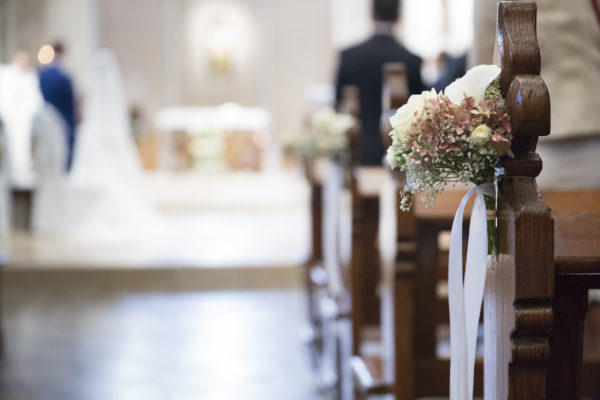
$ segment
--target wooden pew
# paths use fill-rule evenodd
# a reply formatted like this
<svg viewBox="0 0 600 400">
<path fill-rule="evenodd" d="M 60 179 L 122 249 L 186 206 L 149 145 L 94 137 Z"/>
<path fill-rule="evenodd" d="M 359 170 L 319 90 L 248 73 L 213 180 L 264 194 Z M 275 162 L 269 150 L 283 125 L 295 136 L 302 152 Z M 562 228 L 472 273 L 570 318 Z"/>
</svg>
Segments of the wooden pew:
<svg viewBox="0 0 600 400">
<path fill-rule="evenodd" d="M 350 253 L 342 250 L 346 248 L 350 249 L 352 220 L 351 195 L 356 185 L 352 178 L 352 172 L 358 162 L 358 144 L 360 137 L 359 108 L 359 95 L 357 87 L 345 87 L 342 92 L 342 99 L 338 112 L 349 114 L 356 117 L 357 123 L 348 131 L 349 143 L 347 156 L 336 160 L 329 160 L 320 166 L 321 187 L 313 193 L 312 203 L 320 208 L 320 218 L 313 214 L 314 219 L 321 219 L 312 226 L 320 225 L 320 231 L 313 234 L 314 239 L 318 237 L 321 243 L 314 243 L 313 248 L 320 249 L 324 277 L 319 278 L 322 274 L 317 274 L 317 278 L 326 285 L 325 293 L 320 296 L 316 305 L 320 320 L 322 336 L 322 355 L 319 367 L 322 380 L 326 388 L 332 390 L 336 398 L 341 398 L 348 381 L 348 370 L 346 361 L 351 351 L 351 341 L 352 331 L 350 321 L 351 312 L 350 287 Z"/>
<path fill-rule="evenodd" d="M 445 268 L 447 268 L 447 253 L 437 249 L 437 240 L 439 232 L 449 228 L 459 202 L 466 190 L 453 190 L 445 193 L 438 200 L 435 207 L 429 209 L 417 206 L 414 212 L 418 233 L 416 241 L 419 258 L 419 268 L 415 271 L 410 268 L 410 263 L 401 266 L 402 261 L 410 259 L 410 244 L 408 253 L 399 246 L 396 258 L 397 263 L 394 310 L 395 346 L 384 346 L 385 352 L 394 351 L 395 357 L 383 357 L 383 371 L 377 371 L 377 366 L 382 364 L 369 359 L 353 360 L 355 365 L 355 375 L 361 384 L 359 393 L 364 397 L 373 394 L 389 392 L 392 385 L 395 390 L 397 398 L 412 398 L 423 395 L 448 395 L 448 360 L 440 360 L 432 356 L 436 342 L 435 331 L 436 324 L 448 322 L 447 299 L 440 300 L 435 298 L 436 284 L 440 279 L 445 279 Z M 585 190 L 557 191 L 543 191 L 543 196 L 558 209 L 585 209 L 591 206 L 600 207 L 600 193 L 596 190 Z M 482 364 L 480 359 L 476 368 L 476 393 L 482 393 Z M 386 359 L 396 359 L 395 378 L 390 379 L 385 370 Z M 588 393 L 595 393 L 591 388 L 593 381 L 587 380 L 584 386 Z M 586 377 L 600 370 L 594 364 L 587 371 Z M 420 296 L 414 294 L 416 282 L 421 283 Z M 412 350 L 415 344 L 425 353 L 425 357 Z M 433 373 L 427 372 L 427 368 L 432 368 Z M 403 213 L 399 215 L 411 216 Z M 383 131 L 389 131 L 389 127 Z"/>
<path fill-rule="evenodd" d="M 309 187 L 310 225 L 310 247 L 308 256 L 303 266 L 303 272 L 310 332 L 308 338 L 311 348 L 315 364 L 318 364 L 319 359 L 322 354 L 322 322 L 318 304 L 321 291 L 326 287 L 326 274 L 323 268 L 322 232 L 323 228 L 322 220 L 323 216 L 322 197 L 322 190 L 323 178 L 316 159 L 305 156 L 302 161 L 306 179 L 308 183 Z"/>
<path fill-rule="evenodd" d="M 379 299 L 377 293 L 377 287 L 379 283 L 379 261 L 376 243 L 379 211 L 379 186 L 383 172 L 383 168 L 377 167 L 363 167 L 359 165 L 360 135 L 358 131 L 351 139 L 350 148 L 350 158 L 346 175 L 349 181 L 352 208 L 351 225 L 351 245 L 349 259 L 347 254 L 340 255 L 342 260 L 349 260 L 347 281 L 350 297 L 350 311 L 352 330 L 352 354 L 358 354 L 363 340 L 369 336 L 368 329 L 379 324 Z M 348 107 L 346 111 L 360 120 L 360 97 L 357 89 L 350 88 L 346 91 L 348 98 Z"/>
<path fill-rule="evenodd" d="M 359 398 L 365 398 L 372 395 L 392 393 L 393 371 L 394 330 L 392 326 L 394 322 L 394 277 L 396 272 L 397 250 L 401 249 L 408 250 L 408 254 L 404 254 L 405 261 L 412 262 L 414 246 L 414 222 L 412 218 L 412 213 L 399 213 L 399 192 L 404 180 L 403 173 L 391 170 L 385 161 L 386 180 L 380 196 L 380 213 L 378 233 L 378 248 L 380 264 L 380 297 L 381 303 L 380 312 L 381 348 L 383 353 L 378 355 L 366 354 L 357 354 L 352 357 L 351 362 L 353 375 L 355 396 Z M 404 64 L 400 63 L 386 63 L 383 68 L 382 113 L 381 124 L 382 140 L 386 148 L 391 144 L 389 118 L 394 111 L 406 103 L 409 93 L 406 71 Z"/>
<path fill-rule="evenodd" d="M 347 133 L 350 139 L 349 156 L 334 160 L 323 158 L 304 157 L 303 162 L 304 171 L 310 188 L 310 219 L 311 223 L 310 254 L 304 266 L 304 274 L 305 288 L 307 295 L 313 359 L 321 377 L 321 389 L 339 391 L 341 371 L 340 342 L 349 341 L 349 333 L 339 327 L 348 323 L 350 314 L 349 293 L 346 289 L 349 285 L 348 274 L 349 262 L 343 262 L 340 255 L 341 229 L 338 225 L 344 211 L 341 205 L 346 192 L 350 190 L 350 166 L 357 160 L 357 150 L 350 151 L 360 138 L 360 125 L 356 125 Z M 358 118 L 359 108 L 357 88 L 349 87 L 343 90 L 340 112 L 350 114 Z M 352 213 L 347 213 L 350 219 Z"/>
<path fill-rule="evenodd" d="M 498 229 L 500 255 L 498 266 L 488 270 L 484 305 L 485 323 L 485 399 L 513 398 L 518 399 L 579 399 L 583 395 L 600 395 L 600 363 L 582 358 L 582 337 L 588 289 L 600 287 L 600 213 L 596 211 L 552 211 L 544 201 L 546 194 L 539 195 L 534 179 L 542 170 L 542 161 L 535 152 L 538 137 L 550 133 L 550 101 L 545 84 L 539 76 L 540 57 L 535 34 L 536 8 L 534 3 L 501 2 L 498 7 L 497 60 L 502 67 L 501 84 L 510 111 L 514 140 L 511 148 L 517 157 L 504 161 L 505 175 L 499 180 Z M 559 205 L 562 194 L 552 200 Z M 581 197 L 575 207 L 583 206 Z"/>
<path fill-rule="evenodd" d="M 332 179 L 326 185 L 323 202 L 331 205 L 325 205 L 325 219 L 334 218 L 337 227 L 329 229 L 323 235 L 325 243 L 329 242 L 334 244 L 325 245 L 323 250 L 328 278 L 329 295 L 328 304 L 335 304 L 336 312 L 336 328 L 327 328 L 328 332 L 334 331 L 336 344 L 335 348 L 337 385 L 337 394 L 343 398 L 351 397 L 351 376 L 349 360 L 351 355 L 359 353 L 362 345 L 375 333 L 375 341 L 379 341 L 379 330 L 375 329 L 379 323 L 379 299 L 377 293 L 377 287 L 379 283 L 379 267 L 376 243 L 378 224 L 379 190 L 376 184 L 373 188 L 373 177 L 383 176 L 383 168 L 361 167 L 359 163 L 360 123 L 358 123 L 350 133 L 349 155 L 343 164 L 330 163 L 330 169 L 327 179 Z M 345 87 L 343 91 L 342 102 L 339 111 L 353 116 L 360 122 L 360 103 L 358 87 Z M 331 338 L 323 338 L 328 344 Z M 333 218 L 331 213 L 337 213 Z"/>
</svg>

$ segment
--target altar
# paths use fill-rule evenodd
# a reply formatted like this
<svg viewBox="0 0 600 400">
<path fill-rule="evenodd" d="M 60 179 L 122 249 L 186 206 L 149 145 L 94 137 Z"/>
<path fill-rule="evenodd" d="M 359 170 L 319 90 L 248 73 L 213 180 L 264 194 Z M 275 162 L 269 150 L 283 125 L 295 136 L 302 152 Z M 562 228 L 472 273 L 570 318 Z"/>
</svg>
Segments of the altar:
<svg viewBox="0 0 600 400">
<path fill-rule="evenodd" d="M 211 171 L 230 170 L 251 170 L 258 171 L 262 169 L 265 150 L 271 144 L 271 135 L 270 131 L 271 117 L 268 111 L 259 107 L 246 107 L 231 102 L 218 106 L 178 107 L 163 108 L 158 113 L 154 122 L 160 134 L 161 150 L 159 157 L 159 167 L 170 171 L 182 171 L 196 169 Z"/>
</svg>

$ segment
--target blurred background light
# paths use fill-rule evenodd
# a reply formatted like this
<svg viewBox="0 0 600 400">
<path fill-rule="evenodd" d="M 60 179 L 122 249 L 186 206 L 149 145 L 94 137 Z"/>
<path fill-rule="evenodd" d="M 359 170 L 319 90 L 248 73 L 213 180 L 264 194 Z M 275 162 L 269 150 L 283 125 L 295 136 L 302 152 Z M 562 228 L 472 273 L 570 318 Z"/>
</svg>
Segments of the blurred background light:
<svg viewBox="0 0 600 400">
<path fill-rule="evenodd" d="M 55 53 L 53 47 L 48 44 L 44 44 L 40 49 L 38 53 L 37 58 L 40 64 L 44 65 L 49 64 L 53 61 L 55 57 Z"/>
</svg>

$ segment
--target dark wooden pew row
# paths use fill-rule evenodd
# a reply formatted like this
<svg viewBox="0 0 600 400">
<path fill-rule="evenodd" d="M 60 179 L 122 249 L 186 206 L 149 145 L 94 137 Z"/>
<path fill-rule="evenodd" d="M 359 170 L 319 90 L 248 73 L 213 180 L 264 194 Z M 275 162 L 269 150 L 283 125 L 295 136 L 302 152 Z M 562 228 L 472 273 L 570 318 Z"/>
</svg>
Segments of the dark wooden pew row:
<svg viewBox="0 0 600 400">
<path fill-rule="evenodd" d="M 357 129 L 351 137 L 350 148 L 350 158 L 344 175 L 349 189 L 351 212 L 340 216 L 340 269 L 344 271 L 342 280 L 347 293 L 350 333 L 346 338 L 344 331 L 340 331 L 340 342 L 351 345 L 341 346 L 339 365 L 340 365 L 340 391 L 343 398 L 349 398 L 351 394 L 351 377 L 349 360 L 352 355 L 359 354 L 365 342 L 379 342 L 379 326 L 379 311 L 380 307 L 378 294 L 379 274 L 379 261 L 376 241 L 379 215 L 379 187 L 384 171 L 382 167 L 364 167 L 359 165 L 360 131 Z M 358 89 L 348 88 L 344 90 L 346 99 L 344 111 L 353 115 L 359 120 L 360 100 Z M 342 243 L 346 240 L 346 246 Z M 350 239 L 349 247 L 347 239 Z"/>
<path fill-rule="evenodd" d="M 348 219 L 347 227 L 351 228 L 352 213 L 343 208 L 344 197 L 349 197 L 351 192 L 355 192 L 356 181 L 351 178 L 358 165 L 358 148 L 360 137 L 360 123 L 359 123 L 348 131 L 349 143 L 347 156 L 337 160 L 307 157 L 303 159 L 304 172 L 310 188 L 310 220 L 311 224 L 310 253 L 305 265 L 305 287 L 308 299 L 309 318 L 313 334 L 313 343 L 317 349 L 317 355 L 322 357 L 323 336 L 322 327 L 324 319 L 343 319 L 350 317 L 349 282 L 349 272 L 351 255 L 349 251 L 342 255 L 346 232 L 339 225 L 342 218 Z M 360 122 L 360 108 L 358 87 L 344 87 L 338 112 L 352 115 Z M 339 289 L 340 285 L 344 286 L 344 294 Z M 345 245 L 350 250 L 349 239 Z M 352 232 L 348 231 L 346 236 L 351 236 Z"/>
<path fill-rule="evenodd" d="M 399 192 L 404 180 L 403 174 L 397 171 L 392 171 L 385 162 L 385 183 L 382 189 L 380 203 L 380 214 L 378 236 L 378 241 L 381 276 L 380 288 L 381 306 L 380 310 L 381 316 L 380 332 L 382 354 L 369 354 L 357 353 L 351 358 L 355 396 L 361 398 L 373 395 L 391 393 L 393 357 L 388 357 L 393 353 L 394 341 L 392 325 L 394 321 L 394 277 L 396 269 L 397 249 L 402 249 L 406 251 L 398 261 L 412 262 L 414 255 L 414 222 L 412 213 L 399 213 Z M 387 148 L 391 143 L 389 118 L 394 111 L 406 103 L 409 95 L 409 91 L 405 66 L 401 63 L 389 63 L 384 66 L 384 75 L 382 95 L 382 113 L 381 126 L 383 143 Z"/>
<path fill-rule="evenodd" d="M 359 353 L 361 347 L 371 340 L 379 343 L 379 299 L 377 289 L 380 280 L 377 246 L 376 242 L 378 225 L 379 199 L 379 188 L 377 183 L 384 174 L 384 168 L 361 167 L 359 163 L 360 123 L 360 104 L 358 88 L 347 87 L 343 89 L 342 102 L 338 111 L 352 115 L 359 121 L 349 134 L 350 138 L 348 156 L 343 162 L 329 162 L 325 182 L 322 189 L 323 231 L 323 263 L 327 276 L 328 294 L 322 302 L 325 306 L 321 313 L 327 314 L 323 336 L 324 347 L 326 347 L 324 364 L 335 364 L 336 395 L 341 398 L 351 398 L 351 377 L 349 360 L 351 355 Z M 335 347 L 330 344 L 335 341 Z"/>
<path fill-rule="evenodd" d="M 304 156 L 302 161 L 306 179 L 309 187 L 310 227 L 310 247 L 308 256 L 303 266 L 305 290 L 307 301 L 307 306 L 310 332 L 308 337 L 315 364 L 317 364 L 322 352 L 322 320 L 319 311 L 319 301 L 320 295 L 326 286 L 326 274 L 323 267 L 322 231 L 323 230 L 322 221 L 323 217 L 322 196 L 323 177 L 319 167 L 318 160 L 307 156 Z"/>
<path fill-rule="evenodd" d="M 551 194 L 539 193 L 534 180 L 542 168 L 542 161 L 535 151 L 538 138 L 550 133 L 550 101 L 546 87 L 540 76 L 540 56 L 535 33 L 536 7 L 534 3 L 500 2 L 498 9 L 498 23 L 496 57 L 502 68 L 501 84 L 510 111 L 514 139 L 512 147 L 516 159 L 504 161 L 506 175 L 499 181 L 498 224 L 500 257 L 498 267 L 490 271 L 485 294 L 485 357 L 486 369 L 485 382 L 486 398 L 545 399 L 579 399 L 583 395 L 600 395 L 598 360 L 585 360 L 582 354 L 582 339 L 588 289 L 600 287 L 600 213 L 596 211 L 551 211 L 550 204 L 566 198 L 564 194 L 556 195 L 551 201 Z M 593 191 L 575 199 L 581 208 L 585 198 L 594 200 Z"/>
<path fill-rule="evenodd" d="M 359 287 L 360 280 L 351 278 L 351 274 L 359 269 L 360 264 L 353 264 L 352 260 L 360 257 L 361 251 L 353 246 L 359 233 L 358 227 L 363 221 L 364 212 L 358 201 L 358 181 L 355 173 L 358 168 L 359 145 L 361 129 L 360 124 L 360 108 L 358 88 L 350 86 L 343 88 L 341 102 L 337 111 L 354 116 L 357 122 L 348 132 L 349 142 L 346 156 L 336 160 L 327 160 L 320 165 L 318 175 L 321 182 L 312 189 L 313 249 L 314 260 L 320 255 L 320 263 L 312 263 L 309 279 L 311 288 L 325 286 L 326 290 L 308 306 L 314 308 L 321 333 L 322 356 L 319 365 L 321 375 L 326 387 L 333 388 L 336 398 L 342 398 L 344 388 L 348 387 L 349 365 L 347 361 L 352 351 L 353 318 L 357 318 L 357 311 L 362 307 L 353 307 L 363 294 L 359 292 L 352 297 L 352 282 Z"/>
<path fill-rule="evenodd" d="M 365 167 L 359 165 L 360 135 L 352 136 L 351 145 L 351 156 L 346 175 L 349 180 L 352 210 L 350 229 L 351 244 L 348 255 L 346 247 L 346 254 L 341 254 L 341 259 L 349 261 L 347 282 L 350 300 L 350 313 L 352 329 L 351 341 L 352 345 L 352 354 L 359 354 L 362 341 L 369 338 L 369 328 L 379 326 L 379 298 L 377 294 L 377 289 L 379 282 L 379 257 L 376 240 L 377 236 L 379 213 L 379 189 L 384 171 L 382 167 Z M 349 88 L 349 101 L 353 107 L 347 111 L 360 120 L 359 111 L 360 107 L 358 90 Z"/>
<path fill-rule="evenodd" d="M 347 133 L 350 140 L 348 157 L 333 160 L 322 157 L 304 157 L 303 165 L 310 192 L 310 252 L 304 267 L 305 289 L 308 301 L 308 312 L 311 331 L 311 347 L 314 363 L 321 377 L 321 389 L 339 392 L 340 382 L 340 342 L 349 341 L 349 333 L 341 328 L 349 323 L 350 309 L 348 291 L 340 289 L 347 286 L 349 262 L 341 262 L 340 245 L 342 234 L 339 222 L 344 213 L 351 219 L 351 213 L 343 208 L 343 199 L 349 194 L 351 165 L 356 161 L 357 150 L 351 151 L 353 145 L 357 145 L 360 133 L 359 123 Z M 339 111 L 358 117 L 359 109 L 357 88 L 349 87 L 344 90 Z"/>
<path fill-rule="evenodd" d="M 426 208 L 417 206 L 413 214 L 399 213 L 414 221 L 405 223 L 409 231 L 417 230 L 412 239 L 417 253 L 412 253 L 411 236 L 404 237 L 408 245 L 402 246 L 398 240 L 396 257 L 391 261 L 396 263 L 393 291 L 384 290 L 382 304 L 394 304 L 393 322 L 383 325 L 384 334 L 392 325 L 394 341 L 393 346 L 383 345 L 386 353 L 381 361 L 365 358 L 353 359 L 354 371 L 360 397 L 367 397 L 372 394 L 389 393 L 393 391 L 398 399 L 410 399 L 422 396 L 448 396 L 449 360 L 438 359 L 435 355 L 437 325 L 448 322 L 448 309 L 447 298 L 440 299 L 435 295 L 438 280 L 447 278 L 447 252 L 438 250 L 438 238 L 439 232 L 450 228 L 452 219 L 465 190 L 449 190 L 438 199 L 434 208 Z M 581 210 L 600 207 L 600 192 L 596 190 L 584 190 L 562 191 L 543 191 L 543 196 L 555 210 Z M 585 394 L 599 394 L 597 379 L 600 369 L 596 361 L 588 359 L 583 368 L 584 379 L 583 386 Z M 476 364 L 476 395 L 481 395 L 483 388 L 482 360 Z M 385 292 L 394 293 L 394 302 L 386 301 Z M 411 257 L 416 258 L 417 267 L 410 263 Z M 382 255 L 382 264 L 386 265 L 386 257 Z M 397 182 L 401 183 L 402 177 L 396 176 Z M 387 127 L 382 130 L 386 133 L 391 129 Z M 383 278 L 391 275 L 382 272 Z M 383 287 L 392 287 L 384 282 Z M 398 239 L 403 235 L 398 231 Z"/>
</svg>

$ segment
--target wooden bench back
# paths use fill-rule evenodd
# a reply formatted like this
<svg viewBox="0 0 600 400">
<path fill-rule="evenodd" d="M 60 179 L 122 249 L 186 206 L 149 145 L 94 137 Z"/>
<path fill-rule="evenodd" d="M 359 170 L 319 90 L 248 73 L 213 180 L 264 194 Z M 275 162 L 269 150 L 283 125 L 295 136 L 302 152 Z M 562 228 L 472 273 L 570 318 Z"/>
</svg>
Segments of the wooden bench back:
<svg viewBox="0 0 600 400">
<path fill-rule="evenodd" d="M 404 105 L 407 101 L 410 94 L 408 83 L 408 78 L 406 68 L 404 63 L 393 62 L 384 64 L 383 71 L 382 102 L 382 113 L 380 125 L 383 145 L 386 149 L 393 143 L 389 134 L 392 129 L 389 119 L 395 111 Z"/>
<path fill-rule="evenodd" d="M 371 307 L 378 299 L 373 299 L 369 289 L 368 279 L 370 274 L 364 269 L 364 248 L 363 244 L 365 240 L 363 236 L 367 220 L 364 204 L 359 192 L 358 171 L 360 167 L 360 155 L 361 127 L 358 121 L 355 128 L 350 133 L 349 156 L 345 175 L 348 183 L 351 201 L 351 246 L 348 264 L 343 266 L 346 273 L 346 281 L 350 296 L 350 312 L 352 323 L 352 354 L 359 354 L 361 333 L 365 325 L 369 322 L 369 317 L 373 315 L 367 311 L 379 306 Z M 342 111 L 354 116 L 360 122 L 360 91 L 356 86 L 347 86 L 342 89 Z"/>
<path fill-rule="evenodd" d="M 380 201 L 379 238 L 378 242 L 381 267 L 381 335 L 383 354 L 382 378 L 389 382 L 394 382 L 396 366 L 396 335 L 407 327 L 395 325 L 400 322 L 395 316 L 395 310 L 406 305 L 403 301 L 400 305 L 395 304 L 396 273 L 398 269 L 398 262 L 400 257 L 402 270 L 415 269 L 412 260 L 414 256 L 414 220 L 407 221 L 413 214 L 402 212 L 399 207 L 400 203 L 400 191 L 405 179 L 405 174 L 397 170 L 392 170 L 388 164 L 389 181 L 387 186 L 383 188 L 382 197 Z M 382 98 L 381 132 L 384 145 L 388 148 L 391 143 L 390 132 L 392 128 L 389 120 L 396 110 L 404 105 L 409 98 L 408 80 L 405 65 L 401 63 L 385 63 L 384 68 Z M 412 231 L 412 235 L 406 235 L 407 230 Z M 409 302 L 408 307 L 413 305 Z"/>
<path fill-rule="evenodd" d="M 546 378 L 549 355 L 549 333 L 552 323 L 553 269 L 554 228 L 551 211 L 541 199 L 536 187 L 535 178 L 542 170 L 542 162 L 535 150 L 539 136 L 549 135 L 550 129 L 550 98 L 545 84 L 540 75 L 540 55 L 536 35 L 536 4 L 528 2 L 500 2 L 498 6 L 495 60 L 501 67 L 501 89 L 511 116 L 513 159 L 507 159 L 502 163 L 506 174 L 499 179 L 498 217 L 499 263 L 488 271 L 484 309 L 485 331 L 485 399 L 546 399 Z"/>
</svg>

